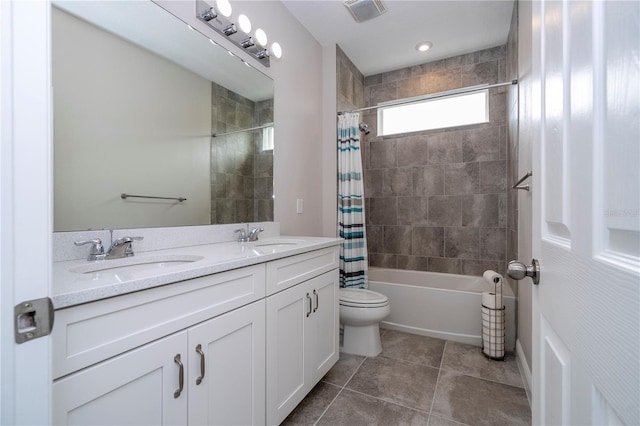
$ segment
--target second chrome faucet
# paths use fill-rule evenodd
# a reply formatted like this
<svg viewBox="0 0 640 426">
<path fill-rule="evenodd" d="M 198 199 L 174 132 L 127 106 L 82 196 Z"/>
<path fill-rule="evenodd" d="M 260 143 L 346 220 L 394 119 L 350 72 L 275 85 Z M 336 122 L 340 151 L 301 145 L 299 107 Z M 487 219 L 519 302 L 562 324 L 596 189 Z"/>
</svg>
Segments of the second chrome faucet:
<svg viewBox="0 0 640 426">
<path fill-rule="evenodd" d="M 237 241 L 240 242 L 250 242 L 258 240 L 259 233 L 264 231 L 264 228 L 260 227 L 255 227 L 250 230 L 248 224 L 246 228 L 242 228 L 236 229 L 234 232 L 239 234 Z"/>
</svg>

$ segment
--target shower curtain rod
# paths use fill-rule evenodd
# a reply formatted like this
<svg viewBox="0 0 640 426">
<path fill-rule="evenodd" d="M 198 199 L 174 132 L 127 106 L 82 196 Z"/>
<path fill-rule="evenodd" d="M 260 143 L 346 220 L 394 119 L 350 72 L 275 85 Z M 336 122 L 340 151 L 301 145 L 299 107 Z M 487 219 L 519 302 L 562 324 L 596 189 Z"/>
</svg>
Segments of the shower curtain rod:
<svg viewBox="0 0 640 426">
<path fill-rule="evenodd" d="M 412 103 L 432 99 L 473 92 L 494 88 L 518 84 L 518 80 L 511 80 L 513 81 L 499 83 L 483 86 L 475 86 L 435 93 L 403 100 L 393 101 L 379 105 L 350 110 L 342 111 L 336 113 L 339 115 L 347 113 L 364 111 L 386 107 Z"/>
<path fill-rule="evenodd" d="M 262 129 L 270 127 L 273 127 L 273 123 L 267 123 L 267 124 L 260 126 L 244 129 L 222 133 L 216 134 L 217 133 L 212 134 L 212 137 L 217 137 L 224 136 L 232 134 L 250 131 Z"/>
</svg>

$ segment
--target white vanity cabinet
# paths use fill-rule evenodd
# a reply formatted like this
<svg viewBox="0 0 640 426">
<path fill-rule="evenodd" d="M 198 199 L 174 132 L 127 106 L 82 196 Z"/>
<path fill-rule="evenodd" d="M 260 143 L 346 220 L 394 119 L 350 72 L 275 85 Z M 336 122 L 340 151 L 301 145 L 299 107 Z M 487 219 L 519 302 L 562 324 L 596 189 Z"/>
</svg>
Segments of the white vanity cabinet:
<svg viewBox="0 0 640 426">
<path fill-rule="evenodd" d="M 267 350 L 266 354 L 267 376 L 267 424 L 276 425 L 283 421 L 287 416 L 337 361 L 339 354 L 338 284 L 337 251 L 328 250 L 285 262 L 280 265 L 291 271 L 298 271 L 297 279 L 290 276 L 283 276 L 281 282 L 289 282 L 290 288 L 267 297 Z M 336 256 L 334 268 L 299 284 L 294 283 L 305 278 L 309 272 L 328 268 L 334 264 L 325 261 Z M 268 277 L 270 267 L 277 269 L 277 261 L 267 265 Z M 294 268 L 296 261 L 301 262 Z"/>
<path fill-rule="evenodd" d="M 128 424 L 167 425 L 183 424 L 204 425 L 246 425 L 263 423 L 265 408 L 264 402 L 265 382 L 264 360 L 265 352 L 264 312 L 265 302 L 261 300 L 251 304 L 93 366 L 54 382 L 54 424 L 83 425 L 99 424 L 120 425 Z"/>
<path fill-rule="evenodd" d="M 179 387 L 179 378 L 180 368 L 175 359 L 179 353 L 185 369 L 186 367 L 187 332 L 181 332 L 148 344 L 54 382 L 53 389 L 52 413 L 53 425 L 168 425 L 187 424 L 187 406 L 186 391 L 177 398 L 173 395 Z"/>
<path fill-rule="evenodd" d="M 56 425 L 127 424 L 263 424 L 265 416 L 265 300 L 265 265 L 256 265 L 57 311 L 53 335 L 54 373 L 56 377 L 53 386 L 53 420 Z M 181 392 L 174 394 L 180 387 L 180 375 L 183 383 Z M 204 367 L 204 377 L 198 382 Z"/>
<path fill-rule="evenodd" d="M 260 301 L 218 317 L 189 329 L 188 425 L 252 425 L 265 423 L 265 300 Z"/>
<path fill-rule="evenodd" d="M 56 425 L 89 425 L 96 424 L 141 425 L 225 425 L 278 424 L 287 416 L 338 359 L 338 247 L 332 246 L 252 265 L 57 310 L 52 334 L 53 350 L 53 420 Z"/>
</svg>

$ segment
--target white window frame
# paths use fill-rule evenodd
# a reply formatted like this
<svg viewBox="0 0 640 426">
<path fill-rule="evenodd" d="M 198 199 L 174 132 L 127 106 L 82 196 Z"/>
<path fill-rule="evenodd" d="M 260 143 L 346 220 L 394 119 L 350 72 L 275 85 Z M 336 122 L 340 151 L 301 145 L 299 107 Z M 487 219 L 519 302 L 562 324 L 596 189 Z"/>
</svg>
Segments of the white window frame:
<svg viewBox="0 0 640 426">
<path fill-rule="evenodd" d="M 387 136 L 433 130 L 487 123 L 490 123 L 489 110 L 489 93 L 488 89 L 484 89 L 466 93 L 448 95 L 444 92 L 432 95 L 413 98 L 409 98 L 399 101 L 395 101 L 379 104 L 377 124 L 377 136 Z M 393 130 L 385 131 L 385 112 L 392 111 L 397 112 L 408 109 L 414 110 L 422 105 L 428 105 L 432 108 L 435 104 L 444 102 L 456 98 L 475 96 L 479 94 L 484 94 L 484 115 L 482 118 L 473 120 L 466 120 L 443 125 L 437 124 L 430 124 L 427 120 L 422 121 L 423 125 L 408 127 L 403 130 Z"/>
</svg>

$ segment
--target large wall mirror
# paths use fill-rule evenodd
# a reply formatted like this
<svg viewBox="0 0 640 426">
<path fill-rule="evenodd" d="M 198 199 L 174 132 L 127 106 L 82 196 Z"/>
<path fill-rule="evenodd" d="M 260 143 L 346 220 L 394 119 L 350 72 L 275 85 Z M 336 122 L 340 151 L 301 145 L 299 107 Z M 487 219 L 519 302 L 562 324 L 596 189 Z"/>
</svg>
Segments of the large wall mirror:
<svg viewBox="0 0 640 426">
<path fill-rule="evenodd" d="M 199 225 L 273 220 L 273 85 L 271 79 L 234 56 L 151 1 L 54 1 L 52 16 L 52 59 L 54 103 L 54 231 Z M 185 201 L 157 198 L 121 198 L 123 193 L 147 197 L 185 198 Z"/>
</svg>

